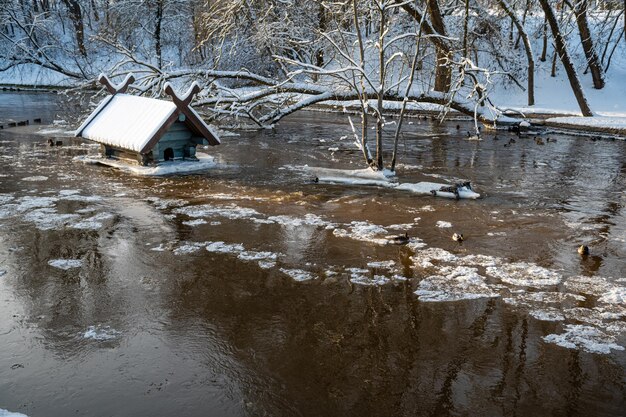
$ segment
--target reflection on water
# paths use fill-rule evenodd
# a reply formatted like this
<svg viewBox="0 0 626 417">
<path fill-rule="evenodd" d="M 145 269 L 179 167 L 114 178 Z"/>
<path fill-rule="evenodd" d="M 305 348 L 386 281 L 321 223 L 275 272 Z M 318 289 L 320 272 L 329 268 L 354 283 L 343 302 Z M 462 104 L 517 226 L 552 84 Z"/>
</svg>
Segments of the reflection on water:
<svg viewBox="0 0 626 417">
<path fill-rule="evenodd" d="M 558 141 L 539 145 L 529 137 L 507 147 L 509 134 L 487 134 L 482 142 L 467 142 L 455 127 L 411 119 L 404 134 L 399 172 L 404 182 L 469 179 L 486 198 L 476 201 L 456 201 L 411 195 L 397 190 L 315 184 L 288 165 L 360 168 L 359 154 L 351 145 L 349 126 L 341 115 L 303 113 L 285 121 L 274 131 L 243 132 L 211 150 L 221 164 L 209 172 L 179 177 L 139 178 L 106 168 L 75 163 L 72 158 L 94 150 L 78 141 L 64 138 L 64 146 L 51 148 L 29 128 L 0 131 L 0 296 L 0 407 L 32 416 L 239 415 L 303 416 L 394 415 L 620 415 L 624 410 L 626 355 L 619 347 L 625 346 L 626 250 L 624 143 L 550 135 Z M 27 113 L 54 106 L 54 100 L 38 95 L 37 100 L 2 94 L 0 110 Z M 413 238 L 408 246 L 385 245 L 381 236 L 406 232 Z M 578 244 L 589 244 L 592 254 L 584 259 L 575 252 Z M 455 230 L 467 237 L 461 246 L 450 238 Z M 543 340 L 549 335 L 561 338 L 560 346 Z M 436 227 L 439 221 L 452 223 L 452 228 Z M 284 271 L 301 270 L 308 278 Z"/>
</svg>

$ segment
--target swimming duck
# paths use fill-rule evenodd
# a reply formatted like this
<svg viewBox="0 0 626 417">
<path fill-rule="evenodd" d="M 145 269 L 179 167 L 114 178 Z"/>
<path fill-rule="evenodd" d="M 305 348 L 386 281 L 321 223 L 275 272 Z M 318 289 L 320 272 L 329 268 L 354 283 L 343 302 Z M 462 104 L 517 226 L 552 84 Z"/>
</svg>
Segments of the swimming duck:
<svg viewBox="0 0 626 417">
<path fill-rule="evenodd" d="M 535 141 L 537 145 L 544 145 L 544 143 L 543 139 L 539 138 L 535 138 Z"/>
<path fill-rule="evenodd" d="M 578 254 L 582 256 L 586 256 L 589 255 L 590 252 L 588 246 L 584 245 L 580 245 L 577 250 Z"/>
<path fill-rule="evenodd" d="M 405 232 L 405 234 L 396 236 L 389 236 L 386 238 L 391 244 L 402 245 L 409 243 L 409 237 L 408 233 Z"/>
<path fill-rule="evenodd" d="M 459 233 L 454 233 L 452 236 L 452 240 L 453 240 L 460 243 L 465 240 L 464 239 L 463 234 Z"/>
<path fill-rule="evenodd" d="M 468 130 L 467 133 L 467 140 L 474 140 L 472 141 L 482 140 L 480 134 L 481 134 L 480 130 L 480 126 L 477 130 L 477 131 L 473 136 Z"/>
</svg>

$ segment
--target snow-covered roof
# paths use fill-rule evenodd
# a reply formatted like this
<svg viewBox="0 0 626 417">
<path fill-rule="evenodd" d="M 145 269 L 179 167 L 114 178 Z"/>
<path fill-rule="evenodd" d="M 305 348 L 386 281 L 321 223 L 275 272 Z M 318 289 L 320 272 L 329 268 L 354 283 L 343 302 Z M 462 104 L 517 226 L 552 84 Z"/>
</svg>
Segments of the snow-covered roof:
<svg viewBox="0 0 626 417">
<path fill-rule="evenodd" d="M 216 132 L 207 125 L 193 108 L 189 107 L 187 102 L 179 102 L 179 103 L 118 93 L 107 96 L 76 131 L 74 135 L 103 144 L 141 153 L 149 152 L 172 124 L 176 121 L 181 113 L 185 115 L 185 124 L 195 135 L 205 138 L 212 146 L 220 143 Z"/>
<path fill-rule="evenodd" d="M 166 101 L 123 94 L 118 94 L 106 97 L 77 131 L 75 135 L 101 143 L 138 152 L 142 152 L 161 127 L 176 113 L 177 108 L 174 103 Z"/>
</svg>

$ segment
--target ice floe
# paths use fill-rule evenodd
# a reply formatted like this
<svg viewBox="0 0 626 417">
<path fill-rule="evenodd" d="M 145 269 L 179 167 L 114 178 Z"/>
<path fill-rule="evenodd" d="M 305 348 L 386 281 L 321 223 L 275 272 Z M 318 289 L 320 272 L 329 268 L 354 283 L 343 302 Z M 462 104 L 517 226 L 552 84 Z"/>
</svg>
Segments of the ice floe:
<svg viewBox="0 0 626 417">
<path fill-rule="evenodd" d="M 103 212 L 95 215 L 89 218 L 80 221 L 70 226 L 75 229 L 86 230 L 100 230 L 103 226 L 103 222 L 113 219 L 115 217 L 113 213 Z"/>
<path fill-rule="evenodd" d="M 102 341 L 114 339 L 120 336 L 122 333 L 108 326 L 95 325 L 97 326 L 89 326 L 83 334 L 83 338 L 90 339 L 98 341 Z"/>
<path fill-rule="evenodd" d="M 552 334 L 542 337 L 544 341 L 563 347 L 570 349 L 581 349 L 588 352 L 595 353 L 608 354 L 613 350 L 623 351 L 625 348 L 617 344 L 615 337 L 600 330 L 594 327 L 584 325 L 570 324 L 564 327 L 565 332 L 561 334 Z"/>
<path fill-rule="evenodd" d="M 476 268 L 462 267 L 443 267 L 439 270 L 437 275 L 433 275 L 421 280 L 415 293 L 421 301 L 427 301 L 432 302 L 468 300 L 470 299 L 498 297 L 500 295 L 493 291 L 485 282 L 484 278 L 478 273 Z"/>
<path fill-rule="evenodd" d="M 487 267 L 486 271 L 488 275 L 499 279 L 503 282 L 511 285 L 522 286 L 535 287 L 552 286 L 561 283 L 562 276 L 556 272 L 547 269 L 534 264 L 523 262 L 516 262 L 518 263 L 503 264 L 496 267 Z"/>
<path fill-rule="evenodd" d="M 297 282 L 302 282 L 312 280 L 316 278 L 311 272 L 300 269 L 293 269 L 281 268 L 280 271 L 287 275 Z"/>
<path fill-rule="evenodd" d="M 182 224 L 188 226 L 193 227 L 209 223 L 206 220 L 202 219 L 194 219 L 196 220 L 184 221 L 183 220 Z"/>
<path fill-rule="evenodd" d="M 52 208 L 38 208 L 24 214 L 23 219 L 28 222 L 34 223 L 39 230 L 52 230 L 69 224 L 79 218 L 80 216 L 76 214 L 58 214 L 56 209 Z"/>
<path fill-rule="evenodd" d="M 436 223 L 436 227 L 441 228 L 450 228 L 452 227 L 452 223 L 445 221 L 437 221 Z"/>
<path fill-rule="evenodd" d="M 113 167 L 136 175 L 145 176 L 161 176 L 175 174 L 184 174 L 207 170 L 215 167 L 218 165 L 212 156 L 202 153 L 196 153 L 197 161 L 172 161 L 164 162 L 156 166 L 147 166 L 133 165 L 113 159 L 103 157 L 99 155 L 87 155 L 74 157 L 73 161 L 89 164 L 98 164 Z"/>
<path fill-rule="evenodd" d="M 48 177 L 44 176 L 28 176 L 30 177 L 26 177 L 22 178 L 22 181 L 35 182 L 39 182 L 48 180 Z"/>
<path fill-rule="evenodd" d="M 179 214 L 183 214 L 193 218 L 208 217 L 224 217 L 232 220 L 241 219 L 249 219 L 257 217 L 261 217 L 261 213 L 253 209 L 238 206 L 234 204 L 226 205 L 221 205 L 206 204 L 202 205 L 179 207 L 173 210 L 174 213 Z"/>
<path fill-rule="evenodd" d="M 48 265 L 60 269 L 67 270 L 75 268 L 80 268 L 83 262 L 79 259 L 53 259 L 48 261 Z"/>
</svg>

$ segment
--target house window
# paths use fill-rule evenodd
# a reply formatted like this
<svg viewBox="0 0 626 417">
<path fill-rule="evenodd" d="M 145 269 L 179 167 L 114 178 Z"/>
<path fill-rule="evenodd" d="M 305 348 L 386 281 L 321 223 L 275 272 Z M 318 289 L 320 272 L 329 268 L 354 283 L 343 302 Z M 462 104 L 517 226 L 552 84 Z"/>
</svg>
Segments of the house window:
<svg viewBox="0 0 626 417">
<path fill-rule="evenodd" d="M 174 158 L 174 152 L 173 148 L 166 148 L 164 151 L 164 160 L 166 161 L 173 160 Z"/>
</svg>

